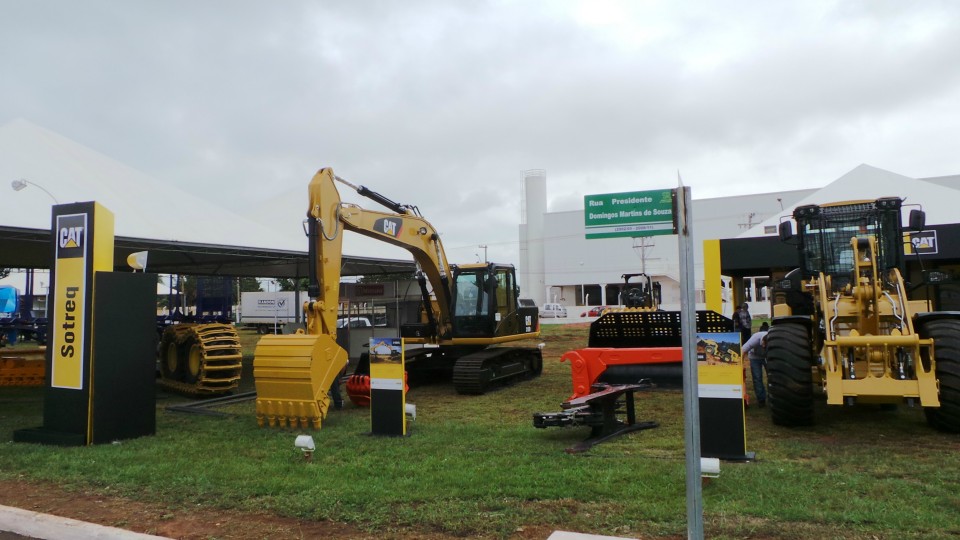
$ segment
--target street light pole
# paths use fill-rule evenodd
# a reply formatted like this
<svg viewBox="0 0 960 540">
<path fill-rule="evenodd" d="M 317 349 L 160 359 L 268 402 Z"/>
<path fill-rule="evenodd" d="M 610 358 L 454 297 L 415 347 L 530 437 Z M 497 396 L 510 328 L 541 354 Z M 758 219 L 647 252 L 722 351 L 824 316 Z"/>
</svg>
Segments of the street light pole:
<svg viewBox="0 0 960 540">
<path fill-rule="evenodd" d="M 34 276 L 33 269 L 27 269 L 26 284 L 27 291 L 26 300 L 20 310 L 21 316 L 32 317 L 32 313 L 34 298 L 33 276 Z M 20 191 L 24 189 L 29 185 L 33 185 L 48 195 L 53 200 L 55 205 L 59 205 L 59 202 L 50 192 L 40 185 L 22 178 L 11 181 L 11 188 L 15 191 Z"/>
<path fill-rule="evenodd" d="M 40 185 L 34 182 L 22 178 L 20 179 L 14 180 L 11 182 L 11 186 L 14 191 L 20 191 L 24 189 L 29 185 L 36 187 L 41 190 L 49 196 L 53 200 L 55 204 L 60 205 L 59 201 L 46 189 Z"/>
</svg>

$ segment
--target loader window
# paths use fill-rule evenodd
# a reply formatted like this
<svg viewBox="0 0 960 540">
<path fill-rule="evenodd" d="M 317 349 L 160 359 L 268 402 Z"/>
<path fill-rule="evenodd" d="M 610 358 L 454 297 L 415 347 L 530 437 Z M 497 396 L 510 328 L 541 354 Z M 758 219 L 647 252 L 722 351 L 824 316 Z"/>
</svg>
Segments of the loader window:
<svg viewBox="0 0 960 540">
<path fill-rule="evenodd" d="M 804 275 L 813 276 L 823 272 L 834 277 L 835 288 L 849 279 L 854 267 L 852 242 L 854 238 L 874 237 L 876 244 L 877 267 L 881 272 L 900 267 L 902 256 L 901 247 L 897 244 L 900 240 L 899 209 L 879 209 L 873 203 L 822 207 L 818 213 L 797 218 L 802 248 Z"/>
</svg>

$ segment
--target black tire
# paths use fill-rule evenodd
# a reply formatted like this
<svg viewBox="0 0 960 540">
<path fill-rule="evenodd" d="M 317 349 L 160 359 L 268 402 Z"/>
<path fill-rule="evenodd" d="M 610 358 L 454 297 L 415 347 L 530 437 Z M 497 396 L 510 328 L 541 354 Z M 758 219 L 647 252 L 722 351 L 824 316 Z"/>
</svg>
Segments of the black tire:
<svg viewBox="0 0 960 540">
<path fill-rule="evenodd" d="M 175 338 L 176 334 L 172 331 L 164 332 L 161 339 L 159 349 L 159 360 L 161 376 L 165 379 L 175 381 L 181 380 L 182 374 L 183 363 L 181 347 L 177 345 Z"/>
<path fill-rule="evenodd" d="M 935 375 L 939 383 L 939 393 L 940 407 L 926 407 L 925 412 L 928 423 L 938 430 L 960 434 L 960 319 L 952 318 L 944 318 L 923 323 L 917 330 L 922 338 L 933 338 L 935 351 Z"/>
<path fill-rule="evenodd" d="M 767 336 L 767 357 L 768 397 L 773 423 L 782 426 L 797 426 L 812 425 L 814 418 L 814 405 L 812 367 L 814 363 L 814 357 L 807 325 L 799 322 L 785 322 L 772 326 Z"/>
</svg>

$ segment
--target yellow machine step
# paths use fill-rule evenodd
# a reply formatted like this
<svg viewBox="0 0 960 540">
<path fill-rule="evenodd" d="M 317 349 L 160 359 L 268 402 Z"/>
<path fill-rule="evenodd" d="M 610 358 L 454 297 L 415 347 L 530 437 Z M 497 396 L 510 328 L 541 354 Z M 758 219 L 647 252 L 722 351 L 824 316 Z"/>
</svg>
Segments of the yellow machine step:
<svg viewBox="0 0 960 540">
<path fill-rule="evenodd" d="M 257 395 L 256 410 L 258 425 L 274 427 L 310 427 L 319 429 L 326 416 L 330 403 L 328 392 L 334 380 L 346 365 L 348 358 L 347 353 L 329 335 L 312 335 L 298 333 L 291 335 L 267 335 L 260 339 L 256 348 L 254 360 L 254 376 Z"/>
</svg>

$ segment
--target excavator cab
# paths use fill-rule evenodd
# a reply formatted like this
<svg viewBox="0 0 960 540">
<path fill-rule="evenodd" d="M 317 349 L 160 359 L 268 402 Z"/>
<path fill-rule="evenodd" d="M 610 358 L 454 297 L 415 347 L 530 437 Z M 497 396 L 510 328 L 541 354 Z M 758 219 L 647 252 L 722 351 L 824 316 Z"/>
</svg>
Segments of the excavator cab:
<svg viewBox="0 0 960 540">
<path fill-rule="evenodd" d="M 454 284 L 454 291 L 451 308 L 454 338 L 487 338 L 528 333 L 527 328 L 533 326 L 538 314 L 536 308 L 521 308 L 518 301 L 519 292 L 516 284 L 515 271 L 513 265 L 480 264 L 453 266 Z"/>
</svg>

